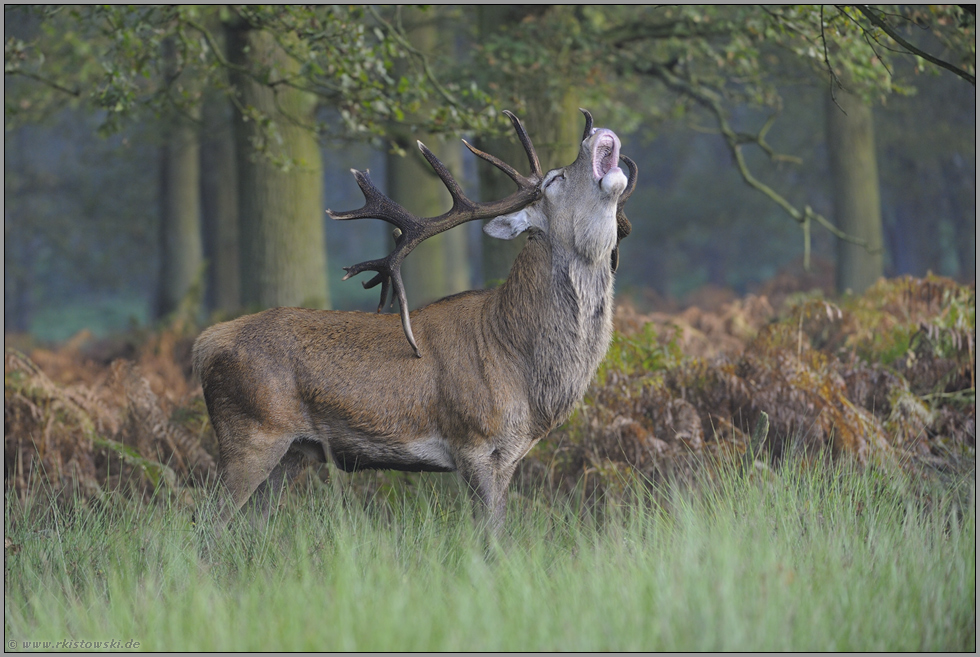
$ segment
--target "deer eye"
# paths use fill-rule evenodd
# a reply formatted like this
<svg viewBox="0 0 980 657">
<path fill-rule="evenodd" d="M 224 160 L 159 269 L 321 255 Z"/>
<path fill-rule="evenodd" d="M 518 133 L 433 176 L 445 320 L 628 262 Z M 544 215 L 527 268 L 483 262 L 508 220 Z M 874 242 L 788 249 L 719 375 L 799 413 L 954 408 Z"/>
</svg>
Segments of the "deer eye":
<svg viewBox="0 0 980 657">
<path fill-rule="evenodd" d="M 550 179 L 545 186 L 546 189 L 557 180 L 564 180 L 565 176 L 564 172 L 563 172 Z"/>
</svg>

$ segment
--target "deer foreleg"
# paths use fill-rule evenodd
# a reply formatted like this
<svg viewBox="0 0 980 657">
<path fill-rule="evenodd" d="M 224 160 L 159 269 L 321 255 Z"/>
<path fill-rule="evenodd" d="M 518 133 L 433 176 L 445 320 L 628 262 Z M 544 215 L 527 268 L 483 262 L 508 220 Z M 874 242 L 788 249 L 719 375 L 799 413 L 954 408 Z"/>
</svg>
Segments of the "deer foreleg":
<svg viewBox="0 0 980 657">
<path fill-rule="evenodd" d="M 478 523 L 482 524 L 493 538 L 500 538 L 503 530 L 506 514 L 507 490 L 518 460 L 505 459 L 499 451 L 495 448 L 458 461 L 459 474 L 467 485 L 474 507 L 474 517 Z"/>
</svg>

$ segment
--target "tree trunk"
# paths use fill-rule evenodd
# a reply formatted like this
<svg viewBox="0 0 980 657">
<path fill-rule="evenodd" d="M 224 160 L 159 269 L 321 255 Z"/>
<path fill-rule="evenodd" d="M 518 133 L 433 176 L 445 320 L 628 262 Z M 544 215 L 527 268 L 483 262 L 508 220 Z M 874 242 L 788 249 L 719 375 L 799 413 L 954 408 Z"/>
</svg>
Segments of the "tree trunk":
<svg viewBox="0 0 980 657">
<path fill-rule="evenodd" d="M 572 163 L 577 158 L 584 122 L 579 109 L 576 90 L 568 86 L 557 95 L 545 85 L 532 82 L 528 85 L 516 80 L 512 82 L 517 93 L 527 99 L 527 107 L 520 117 L 531 138 L 545 171 Z M 524 246 L 526 239 L 523 235 L 516 239 L 507 241 L 487 237 L 482 242 L 482 266 L 483 284 L 491 288 L 506 279 L 516 256 Z M 532 5 L 484 5 L 479 8 L 479 22 L 482 36 L 485 37 L 519 23 L 529 14 L 556 10 Z M 514 183 L 507 176 L 491 165 L 480 162 L 478 166 L 481 201 L 486 201 L 503 198 L 515 191 Z M 478 140 L 479 147 L 505 161 L 524 173 L 528 172 L 527 158 L 523 148 L 516 139 L 507 137 Z"/>
<path fill-rule="evenodd" d="M 882 226 L 878 177 L 873 128 L 873 109 L 856 96 L 841 90 L 836 93 L 836 103 L 828 96 L 826 109 L 827 121 L 827 141 L 834 198 L 834 214 L 836 225 L 848 235 L 864 240 L 875 253 L 865 248 L 839 239 L 837 244 L 836 285 L 839 292 L 850 291 L 858 295 L 883 275 Z"/>
<path fill-rule="evenodd" d="M 415 140 L 424 142 L 459 180 L 462 173 L 462 144 L 458 139 L 415 132 L 411 134 L 400 128 L 393 128 L 394 141 L 406 152 L 405 156 L 388 152 L 386 165 L 387 195 L 420 217 L 438 216 L 450 209 L 452 200 L 444 185 L 421 154 Z M 448 295 L 467 290 L 471 287 L 469 265 L 467 254 L 467 227 L 463 225 L 432 237 L 419 245 L 403 263 L 402 272 L 407 296 L 411 305 L 415 308 Z M 431 10 L 426 12 L 404 11 L 408 34 L 413 46 L 430 56 L 435 55 L 438 47 L 453 43 L 453 38 L 440 39 L 441 30 L 437 22 L 440 17 Z M 423 106 L 420 112 L 427 112 L 431 106 Z M 413 117 L 409 116 L 405 120 L 410 123 Z"/>
<path fill-rule="evenodd" d="M 279 82 L 298 73 L 300 64 L 285 53 L 270 33 L 234 24 L 227 31 L 230 58 L 236 66 L 245 67 L 267 82 L 261 83 L 238 70 L 232 75 L 240 107 L 236 112 L 235 131 L 240 222 L 240 260 L 242 302 L 251 309 L 279 306 L 330 307 L 327 280 L 321 153 L 313 127 L 317 98 Z M 275 123 L 270 129 L 263 119 L 267 117 Z"/>
<path fill-rule="evenodd" d="M 196 284 L 203 285 L 201 278 L 203 259 L 199 189 L 199 148 L 196 127 L 183 117 L 172 117 L 167 128 L 167 137 L 161 149 L 161 206 L 160 227 L 161 263 L 155 314 L 158 319 L 174 312 Z"/>
<path fill-rule="evenodd" d="M 224 97 L 216 95 L 205 99 L 203 106 L 203 131 L 201 149 L 201 196 L 203 221 L 204 251 L 208 264 L 207 306 L 211 310 L 230 314 L 240 307 L 240 281 L 238 191 L 232 113 L 232 109 Z"/>
</svg>

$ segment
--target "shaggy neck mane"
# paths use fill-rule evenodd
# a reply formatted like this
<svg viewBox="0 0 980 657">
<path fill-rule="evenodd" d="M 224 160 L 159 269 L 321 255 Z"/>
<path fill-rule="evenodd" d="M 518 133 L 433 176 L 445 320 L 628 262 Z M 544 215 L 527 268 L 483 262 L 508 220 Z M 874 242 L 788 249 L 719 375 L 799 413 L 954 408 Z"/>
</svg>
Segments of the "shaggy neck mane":
<svg viewBox="0 0 980 657">
<path fill-rule="evenodd" d="M 545 433 L 567 418 L 577 400 L 581 398 L 607 349 L 612 330 L 612 274 L 607 263 L 591 264 L 575 254 L 556 247 L 545 236 L 532 234 L 518 257 L 506 282 L 492 293 L 487 309 L 490 316 L 487 325 L 493 329 L 495 337 L 503 347 L 519 355 L 524 368 L 524 376 L 532 395 L 541 431 Z"/>
</svg>

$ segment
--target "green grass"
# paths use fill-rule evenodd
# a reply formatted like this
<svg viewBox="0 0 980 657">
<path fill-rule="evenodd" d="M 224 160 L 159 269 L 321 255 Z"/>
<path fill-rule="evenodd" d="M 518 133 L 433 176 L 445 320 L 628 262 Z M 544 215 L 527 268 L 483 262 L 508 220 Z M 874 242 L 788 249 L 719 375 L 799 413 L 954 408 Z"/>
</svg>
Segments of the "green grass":
<svg viewBox="0 0 980 657">
<path fill-rule="evenodd" d="M 139 505 L 124 500 L 58 511 L 37 500 L 27 505 L 7 499 L 4 535 L 14 543 L 5 560 L 5 637 L 7 641 L 138 640 L 145 650 L 672 650 L 876 650 L 976 650 L 976 535 L 975 476 L 943 487 L 880 472 L 797 465 L 745 479 L 730 472 L 710 485 L 676 487 L 635 504 L 607 504 L 601 512 L 588 512 L 567 501 L 513 497 L 504 545 L 487 559 L 464 496 L 435 477 L 433 489 L 405 488 L 367 501 L 334 485 L 291 496 L 267 531 L 249 534 L 241 521 L 221 539 L 211 566 L 201 565 L 188 514 L 169 504 Z"/>
</svg>

